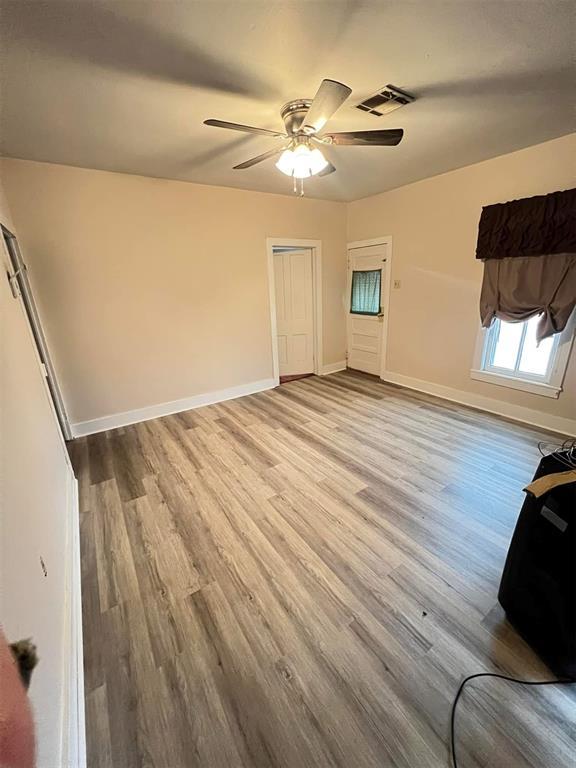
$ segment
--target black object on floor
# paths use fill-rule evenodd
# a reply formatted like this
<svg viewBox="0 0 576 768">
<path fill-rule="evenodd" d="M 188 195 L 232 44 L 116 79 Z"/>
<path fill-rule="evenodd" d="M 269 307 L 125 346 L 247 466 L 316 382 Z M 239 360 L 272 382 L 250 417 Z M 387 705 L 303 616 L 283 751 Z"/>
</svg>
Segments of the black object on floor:
<svg viewBox="0 0 576 768">
<path fill-rule="evenodd" d="M 576 679 L 576 482 L 556 487 L 536 498 L 528 493 L 520 513 L 508 553 L 500 586 L 498 598 L 510 622 L 556 675 L 563 678 Z M 567 467 L 558 457 L 563 454 L 550 454 L 541 460 L 534 479 L 558 472 L 566 471 Z"/>
</svg>

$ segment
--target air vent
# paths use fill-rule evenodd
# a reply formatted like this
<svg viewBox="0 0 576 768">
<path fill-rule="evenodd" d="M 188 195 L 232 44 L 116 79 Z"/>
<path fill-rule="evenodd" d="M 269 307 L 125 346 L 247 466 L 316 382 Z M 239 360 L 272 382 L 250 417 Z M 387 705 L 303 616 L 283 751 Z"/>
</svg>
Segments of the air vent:
<svg viewBox="0 0 576 768">
<path fill-rule="evenodd" d="M 368 98 L 356 106 L 357 109 L 371 114 L 378 117 L 385 115 L 397 109 L 402 106 L 412 103 L 416 98 L 408 93 L 403 91 L 392 85 L 388 84 L 376 94 Z"/>
</svg>

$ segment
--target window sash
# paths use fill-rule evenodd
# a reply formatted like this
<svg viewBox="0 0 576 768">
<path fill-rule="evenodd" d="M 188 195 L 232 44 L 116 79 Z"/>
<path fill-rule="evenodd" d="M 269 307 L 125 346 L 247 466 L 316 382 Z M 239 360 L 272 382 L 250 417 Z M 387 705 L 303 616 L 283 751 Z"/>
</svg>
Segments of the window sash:
<svg viewBox="0 0 576 768">
<path fill-rule="evenodd" d="M 558 348 L 561 334 L 555 334 L 554 337 L 546 371 L 542 374 L 531 373 L 520 370 L 520 364 L 528 327 L 528 320 L 522 323 L 522 332 L 517 351 L 514 368 L 504 368 L 493 364 L 496 348 L 499 338 L 501 319 L 495 319 L 491 327 L 487 332 L 484 347 L 484 352 L 482 362 L 482 370 L 510 378 L 545 383 L 549 383 L 555 367 Z"/>
</svg>

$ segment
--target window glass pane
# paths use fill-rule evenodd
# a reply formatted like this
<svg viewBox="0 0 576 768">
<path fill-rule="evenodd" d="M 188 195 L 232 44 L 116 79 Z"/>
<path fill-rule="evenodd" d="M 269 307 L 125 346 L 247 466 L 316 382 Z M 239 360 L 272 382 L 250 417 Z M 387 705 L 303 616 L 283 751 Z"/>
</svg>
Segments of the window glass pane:
<svg viewBox="0 0 576 768">
<path fill-rule="evenodd" d="M 502 321 L 498 321 L 498 337 L 494 349 L 493 358 L 491 364 L 496 367 L 510 370 L 514 370 L 523 330 L 523 323 L 510 323 Z"/>
<path fill-rule="evenodd" d="M 380 296 L 381 270 L 373 270 L 369 271 L 353 271 L 352 278 L 351 313 L 360 314 L 370 314 L 377 315 L 380 311 Z"/>
<path fill-rule="evenodd" d="M 553 344 L 553 338 L 550 337 L 542 341 L 537 346 L 536 337 L 536 327 L 538 323 L 539 317 L 535 316 L 530 319 L 527 323 L 527 329 L 519 366 L 519 370 L 526 373 L 540 375 L 545 375 L 547 371 Z"/>
</svg>

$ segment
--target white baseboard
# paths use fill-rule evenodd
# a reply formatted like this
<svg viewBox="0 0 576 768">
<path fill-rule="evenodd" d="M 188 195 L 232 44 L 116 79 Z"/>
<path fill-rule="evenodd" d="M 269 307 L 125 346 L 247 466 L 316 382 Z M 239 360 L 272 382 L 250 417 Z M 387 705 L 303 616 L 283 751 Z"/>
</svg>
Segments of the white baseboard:
<svg viewBox="0 0 576 768">
<path fill-rule="evenodd" d="M 217 403 L 274 388 L 278 385 L 278 380 L 271 378 L 236 386 L 222 390 L 197 395 L 187 398 L 146 407 L 73 424 L 71 426 L 73 437 L 80 437 L 168 415 L 179 412 Z"/>
<path fill-rule="evenodd" d="M 384 381 L 422 392 L 498 415 L 509 418 L 564 435 L 576 436 L 576 420 L 544 413 L 536 410 L 468 392 L 392 372 L 384 372 L 381 377 Z"/>
<path fill-rule="evenodd" d="M 338 372 L 346 369 L 346 360 L 333 363 L 322 366 L 321 370 L 319 375 L 326 375 Z"/>
</svg>

